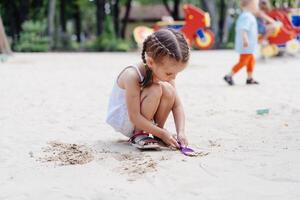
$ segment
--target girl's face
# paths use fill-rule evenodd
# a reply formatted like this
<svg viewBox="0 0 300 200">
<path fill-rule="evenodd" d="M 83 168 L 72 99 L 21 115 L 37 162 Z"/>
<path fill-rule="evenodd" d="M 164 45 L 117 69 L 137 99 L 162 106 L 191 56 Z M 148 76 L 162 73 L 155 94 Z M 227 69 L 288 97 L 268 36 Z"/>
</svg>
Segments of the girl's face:
<svg viewBox="0 0 300 200">
<path fill-rule="evenodd" d="M 148 57 L 147 61 L 147 65 L 152 69 L 153 73 L 153 81 L 155 82 L 162 81 L 166 81 L 168 82 L 175 79 L 178 73 L 182 71 L 186 68 L 187 64 L 188 63 L 185 63 L 179 62 L 174 59 L 167 58 L 161 59 L 163 60 L 159 62 L 155 62 L 151 57 Z"/>
</svg>

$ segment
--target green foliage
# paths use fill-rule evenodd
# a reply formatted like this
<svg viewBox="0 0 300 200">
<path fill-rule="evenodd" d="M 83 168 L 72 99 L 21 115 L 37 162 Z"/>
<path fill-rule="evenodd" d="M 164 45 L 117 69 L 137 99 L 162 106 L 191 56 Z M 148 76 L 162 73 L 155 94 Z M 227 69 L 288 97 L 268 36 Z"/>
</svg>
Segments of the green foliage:
<svg viewBox="0 0 300 200">
<path fill-rule="evenodd" d="M 220 47 L 220 48 L 225 49 L 234 49 L 234 43 L 232 42 L 228 42 L 226 43 L 222 43 Z"/>
<path fill-rule="evenodd" d="M 54 48 L 55 50 L 62 51 L 76 51 L 80 50 L 80 44 L 76 41 L 72 40 L 71 37 L 68 33 L 61 33 L 60 37 L 58 39 Z"/>
<path fill-rule="evenodd" d="M 48 37 L 44 36 L 45 30 L 46 30 L 46 26 L 44 22 L 40 21 L 34 21 L 28 20 L 30 21 L 25 21 L 22 26 L 22 30 L 23 30 L 20 35 L 20 37 L 17 43 L 14 48 L 16 51 L 29 52 L 44 52 L 49 50 L 49 41 Z"/>
<path fill-rule="evenodd" d="M 111 17 L 110 16 L 106 16 L 104 24 L 104 31 L 95 41 L 91 43 L 86 45 L 87 50 L 106 51 L 129 51 L 130 49 L 130 43 L 117 37 L 114 31 L 114 29 Z"/>
<path fill-rule="evenodd" d="M 236 20 L 233 25 L 230 27 L 229 34 L 228 42 L 230 43 L 234 43 L 235 41 L 235 32 Z"/>
<path fill-rule="evenodd" d="M 89 2 L 89 4 L 85 5 L 80 5 L 80 7 L 83 12 L 81 12 L 82 24 L 81 22 L 82 28 L 82 29 L 85 33 L 85 34 L 89 36 L 94 33 L 96 33 L 96 7 L 94 4 L 94 3 Z"/>
<path fill-rule="evenodd" d="M 160 4 L 163 2 L 160 0 L 139 0 L 138 2 L 144 5 L 151 4 Z"/>
</svg>

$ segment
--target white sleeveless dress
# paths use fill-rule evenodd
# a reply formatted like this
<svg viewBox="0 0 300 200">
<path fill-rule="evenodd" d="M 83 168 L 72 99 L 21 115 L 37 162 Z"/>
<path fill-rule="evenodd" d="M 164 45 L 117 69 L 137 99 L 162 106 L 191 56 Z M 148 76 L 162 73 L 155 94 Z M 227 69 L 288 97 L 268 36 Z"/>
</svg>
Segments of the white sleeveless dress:
<svg viewBox="0 0 300 200">
<path fill-rule="evenodd" d="M 113 127 L 115 131 L 119 132 L 128 137 L 132 136 L 134 130 L 134 126 L 131 122 L 129 118 L 127 105 L 126 102 L 125 89 L 120 88 L 117 82 L 120 75 L 119 75 L 114 83 L 114 84 L 109 100 L 108 110 L 107 115 L 106 122 Z M 138 67 L 134 65 L 135 66 L 131 66 L 124 68 L 120 74 L 129 68 L 134 68 L 137 72 L 140 78 L 140 81 L 143 81 L 144 78 L 141 73 Z"/>
</svg>

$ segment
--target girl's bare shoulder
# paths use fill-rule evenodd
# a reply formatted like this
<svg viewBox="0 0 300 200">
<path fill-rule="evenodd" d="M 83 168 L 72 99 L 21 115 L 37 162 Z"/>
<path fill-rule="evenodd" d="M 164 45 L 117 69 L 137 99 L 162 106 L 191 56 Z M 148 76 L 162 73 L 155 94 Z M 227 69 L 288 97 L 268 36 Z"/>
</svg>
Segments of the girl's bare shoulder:
<svg viewBox="0 0 300 200">
<path fill-rule="evenodd" d="M 129 68 L 125 68 L 119 75 L 118 79 L 118 83 L 121 88 L 125 89 L 126 87 L 139 86 L 139 76 L 136 71 L 133 67 L 127 67 Z"/>
</svg>

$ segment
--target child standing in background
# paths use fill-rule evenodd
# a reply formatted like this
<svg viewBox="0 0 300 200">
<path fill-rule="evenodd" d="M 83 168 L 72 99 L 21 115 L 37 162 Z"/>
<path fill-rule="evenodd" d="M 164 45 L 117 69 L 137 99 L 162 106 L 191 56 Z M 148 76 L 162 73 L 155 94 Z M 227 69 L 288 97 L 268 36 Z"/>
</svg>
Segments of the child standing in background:
<svg viewBox="0 0 300 200">
<path fill-rule="evenodd" d="M 173 147 L 179 148 L 179 143 L 184 146 L 189 145 L 185 133 L 185 117 L 183 107 L 180 99 L 176 91 L 175 82 L 176 75 L 186 68 L 189 58 L 189 46 L 182 33 L 169 29 L 162 29 L 148 36 L 144 42 L 141 57 L 143 62 L 138 64 L 127 67 L 121 71 L 116 80 L 110 98 L 107 119 L 107 123 L 111 125 L 115 130 L 130 138 L 131 143 L 136 147 L 140 149 L 148 149 L 159 148 L 158 143 L 160 139 L 166 144 Z M 170 132 L 164 128 L 165 123 L 171 111 L 173 114 L 177 135 L 175 139 Z"/>
<path fill-rule="evenodd" d="M 223 79 L 230 85 L 234 85 L 233 77 L 242 67 L 247 66 L 247 76 L 246 84 L 258 84 L 258 82 L 253 79 L 253 72 L 255 64 L 255 59 L 254 54 L 258 44 L 258 34 L 257 23 L 255 15 L 258 11 L 258 0 L 241 0 L 240 3 L 243 12 L 239 15 L 236 26 L 235 43 L 235 49 L 240 55 L 239 61 Z"/>
<path fill-rule="evenodd" d="M 258 29 L 258 33 L 261 34 L 263 40 L 263 44 L 266 43 L 267 43 L 267 37 L 273 33 L 276 29 L 276 21 L 267 15 L 267 13 L 271 10 L 271 6 L 269 0 L 260 0 L 259 3 L 259 11 L 257 15 Z"/>
</svg>

